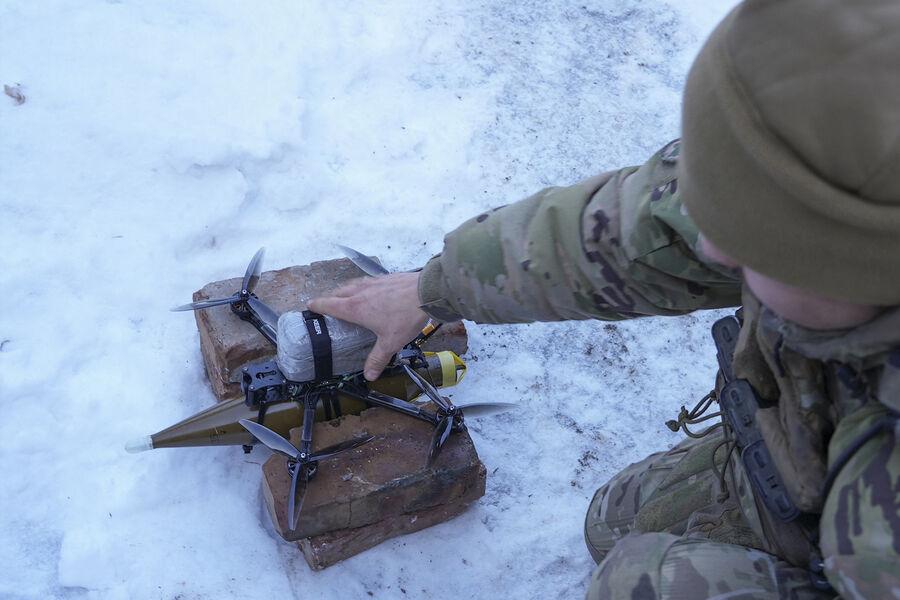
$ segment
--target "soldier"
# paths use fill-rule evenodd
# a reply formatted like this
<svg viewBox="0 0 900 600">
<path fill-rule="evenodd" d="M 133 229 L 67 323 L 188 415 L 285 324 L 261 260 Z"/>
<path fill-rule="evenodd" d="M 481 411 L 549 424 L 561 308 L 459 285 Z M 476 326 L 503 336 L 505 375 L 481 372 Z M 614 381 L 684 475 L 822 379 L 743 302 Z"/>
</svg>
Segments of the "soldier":
<svg viewBox="0 0 900 600">
<path fill-rule="evenodd" d="M 315 310 L 360 323 L 378 333 L 378 342 L 366 365 L 366 377 L 375 379 L 395 351 L 412 339 L 428 318 L 496 323 L 582 319 L 620 319 L 741 305 L 733 347 L 720 346 L 722 368 L 714 391 L 669 425 L 691 433 L 679 446 L 628 467 L 596 492 L 585 521 L 585 539 L 598 564 L 588 594 L 589 598 L 877 598 L 900 597 L 900 425 L 900 62 L 900 4 L 893 0 L 747 0 L 731 12 L 709 38 L 690 71 L 685 90 L 681 140 L 668 144 L 644 165 L 606 173 L 567 188 L 550 188 L 520 202 L 477 216 L 446 236 L 444 249 L 420 271 L 358 281 L 310 305 Z M 718 400 L 720 408 L 751 407 L 746 415 L 697 431 Z"/>
</svg>

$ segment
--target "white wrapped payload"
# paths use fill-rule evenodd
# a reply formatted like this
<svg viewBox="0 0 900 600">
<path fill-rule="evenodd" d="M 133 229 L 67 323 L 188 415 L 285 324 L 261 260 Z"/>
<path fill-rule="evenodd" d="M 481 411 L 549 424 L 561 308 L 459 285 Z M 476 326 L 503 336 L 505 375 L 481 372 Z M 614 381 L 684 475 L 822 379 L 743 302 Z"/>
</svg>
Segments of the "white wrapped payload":
<svg viewBox="0 0 900 600">
<path fill-rule="evenodd" d="M 279 368 L 288 380 L 300 382 L 311 381 L 316 379 L 312 342 L 304 315 L 300 312 L 292 311 L 282 314 L 278 320 L 277 331 L 277 361 Z M 362 370 L 366 359 L 376 340 L 376 335 L 369 330 L 354 324 L 327 316 L 323 316 L 329 335 L 331 339 L 332 371 L 335 376 Z"/>
</svg>

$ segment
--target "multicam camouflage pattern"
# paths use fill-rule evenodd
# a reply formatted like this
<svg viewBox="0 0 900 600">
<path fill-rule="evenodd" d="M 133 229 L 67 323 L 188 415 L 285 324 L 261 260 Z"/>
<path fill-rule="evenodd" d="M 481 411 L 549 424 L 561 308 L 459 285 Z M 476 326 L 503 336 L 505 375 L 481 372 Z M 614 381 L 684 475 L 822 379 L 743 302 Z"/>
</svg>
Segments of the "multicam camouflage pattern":
<svg viewBox="0 0 900 600">
<path fill-rule="evenodd" d="M 723 486 L 712 465 L 724 466 L 725 449 L 718 432 L 699 442 L 691 441 L 630 467 L 596 494 L 586 525 L 586 539 L 594 557 L 603 560 L 593 582 L 605 597 L 703 597 L 690 591 L 705 589 L 710 596 L 745 596 L 738 590 L 757 589 L 750 597 L 819 597 L 807 589 L 810 561 L 818 560 L 818 537 L 828 580 L 846 598 L 900 597 L 900 454 L 897 427 L 882 429 L 843 465 L 838 462 L 843 451 L 854 446 L 873 421 L 900 413 L 900 308 L 889 310 L 870 322 L 848 331 L 811 331 L 781 319 L 741 288 L 737 274 L 705 260 L 697 254 L 697 230 L 681 204 L 677 176 L 678 141 L 658 152 L 644 166 L 607 173 L 568 188 L 551 188 L 524 200 L 476 217 L 446 237 L 444 252 L 428 263 L 419 282 L 424 309 L 441 321 L 459 318 L 491 323 L 594 318 L 611 320 L 646 315 L 667 315 L 743 303 L 743 325 L 734 359 L 735 376 L 749 380 L 760 397 L 759 427 L 793 501 L 806 513 L 799 522 L 782 523 L 769 514 L 753 489 L 737 450 L 731 453 Z M 839 473 L 830 491 L 825 488 L 829 474 Z"/>
<path fill-rule="evenodd" d="M 850 332 L 816 332 L 785 322 L 745 293 L 744 326 L 735 356 L 735 373 L 753 381 L 763 401 L 772 404 L 760 412 L 760 427 L 793 499 L 809 516 L 802 521 L 783 523 L 771 516 L 756 497 L 738 452 L 733 453 L 720 483 L 725 450 L 721 428 L 699 439 L 689 438 L 668 452 L 655 454 L 625 469 L 596 492 L 585 521 L 585 540 L 594 559 L 602 563 L 594 577 L 591 594 L 609 592 L 610 570 L 639 577 L 634 560 L 650 573 L 665 572 L 669 553 L 654 564 L 656 555 L 630 555 L 614 567 L 608 564 L 620 551 L 620 540 L 653 532 L 730 544 L 715 551 L 732 554 L 737 563 L 729 570 L 719 571 L 718 589 L 736 590 L 748 572 L 739 565 L 744 555 L 735 548 L 755 549 L 785 580 L 778 583 L 783 586 L 751 597 L 787 597 L 785 588 L 798 597 L 833 597 L 796 583 L 801 572 L 811 581 L 807 566 L 821 554 L 829 583 L 845 598 L 900 597 L 900 450 L 896 442 L 900 429 L 896 412 L 878 400 L 879 392 L 893 392 L 900 383 L 900 351 L 884 352 L 885 341 L 900 331 L 900 310 L 896 309 Z M 883 426 L 841 467 L 837 459 L 878 424 Z M 778 358 L 774 373 L 767 372 L 762 354 Z M 835 483 L 825 496 L 826 473 L 837 472 Z M 696 547 L 698 554 L 690 556 L 695 569 L 703 551 Z M 812 542 L 821 535 L 821 551 Z"/>
<path fill-rule="evenodd" d="M 656 453 L 626 468 L 596 492 L 586 515 L 584 531 L 586 543 L 594 560 L 600 563 L 621 538 L 636 532 L 663 532 L 746 546 L 764 550 L 765 546 L 746 521 L 734 497 L 722 498 L 723 489 L 717 472 L 713 467 L 714 452 L 716 466 L 721 473 L 728 447 L 723 443 L 722 429 L 718 429 L 702 438 L 688 438 L 667 452 Z"/>
<path fill-rule="evenodd" d="M 664 533 L 631 534 L 619 542 L 593 574 L 587 596 L 588 600 L 642 600 L 743 599 L 823 600 L 833 598 L 834 594 L 816 589 L 811 583 L 807 572 L 760 551 L 735 545 Z"/>
<path fill-rule="evenodd" d="M 696 257 L 697 231 L 685 213 L 678 192 L 676 166 L 677 140 L 656 154 L 643 166 L 600 175 L 568 188 L 548 188 L 524 200 L 477 216 L 446 236 L 442 254 L 428 263 L 422 274 L 419 293 L 427 313 L 444 322 L 461 317 L 478 322 L 505 323 L 590 318 L 616 320 L 643 315 L 675 315 L 698 309 L 738 305 L 741 293 L 735 274 L 704 262 Z"/>
<path fill-rule="evenodd" d="M 766 540 L 767 550 L 795 565 L 806 565 L 810 551 L 804 539 L 818 534 L 828 579 L 843 597 L 853 598 L 900 597 L 900 449 L 896 448 L 900 377 L 900 309 L 888 310 L 872 321 L 846 331 L 813 331 L 785 321 L 746 292 L 744 298 L 745 321 L 735 358 L 735 375 L 749 379 L 767 406 L 758 413 L 759 426 L 792 499 L 805 512 L 822 518 L 805 537 L 798 525 L 776 522 L 757 502 L 741 503 L 748 515 L 756 509 L 757 533 Z M 875 421 L 887 425 L 854 453 L 847 450 L 864 441 Z M 829 490 L 825 486 L 829 474 L 838 477 Z M 840 464 L 842 455 L 850 456 L 849 463 Z M 734 472 L 744 472 L 739 464 Z"/>
<path fill-rule="evenodd" d="M 829 579 L 843 598 L 900 598 L 900 456 L 898 420 L 900 401 L 900 309 L 894 309 L 861 326 L 844 332 L 821 332 L 806 330 L 768 313 L 768 326 L 777 328 L 782 334 L 785 346 L 820 364 L 833 416 L 834 429 L 828 441 L 827 450 L 829 473 L 836 473 L 836 479 L 824 499 L 819 528 L 821 549 Z M 839 468 L 836 464 L 845 455 L 850 459 Z"/>
<path fill-rule="evenodd" d="M 822 533 L 821 546 L 827 571 L 836 575 L 832 579 L 841 595 L 846 598 L 896 597 L 900 597 L 900 566 L 897 561 L 900 554 L 900 450 L 897 443 L 900 432 L 898 421 L 894 418 L 892 430 L 883 431 L 863 446 L 841 470 L 826 501 L 822 517 Z M 834 454 L 839 453 L 838 446 L 853 438 L 852 432 L 864 431 L 889 414 L 889 410 L 878 403 L 872 403 L 841 422 L 832 442 Z"/>
</svg>

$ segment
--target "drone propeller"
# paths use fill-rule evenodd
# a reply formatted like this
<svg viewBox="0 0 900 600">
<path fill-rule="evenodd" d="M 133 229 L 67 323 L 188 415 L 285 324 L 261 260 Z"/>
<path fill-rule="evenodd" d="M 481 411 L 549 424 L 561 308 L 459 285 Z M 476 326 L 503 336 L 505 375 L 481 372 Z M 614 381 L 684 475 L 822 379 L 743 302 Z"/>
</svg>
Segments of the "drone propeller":
<svg viewBox="0 0 900 600">
<path fill-rule="evenodd" d="M 353 449 L 373 440 L 374 436 L 354 438 L 326 448 L 310 455 L 306 459 L 295 461 L 293 469 L 291 487 L 288 505 L 289 525 L 289 530 L 295 530 L 299 519 L 305 497 L 310 476 L 310 466 L 318 461 L 329 459 L 339 454 Z M 298 500 L 297 498 L 297 490 L 302 476 L 304 484 Z"/>
<path fill-rule="evenodd" d="M 265 248 L 261 247 L 252 258 L 246 270 L 242 283 L 240 295 L 246 297 L 252 293 L 258 282 L 260 277 L 262 262 L 265 252 Z"/>
<path fill-rule="evenodd" d="M 330 446 L 311 454 L 308 460 L 314 462 L 329 459 L 344 452 L 351 450 L 375 439 L 375 436 L 361 436 Z"/>
<path fill-rule="evenodd" d="M 344 452 L 351 450 L 373 440 L 375 436 L 363 436 L 351 439 L 328 447 L 308 455 L 304 454 L 286 439 L 265 426 L 246 419 L 240 419 L 240 424 L 262 443 L 275 452 L 286 456 L 289 461 L 292 477 L 288 503 L 289 529 L 295 530 L 305 497 L 308 483 L 310 478 L 310 467 L 319 461 L 329 459 Z M 298 500 L 297 495 L 301 478 L 304 484 Z"/>
<path fill-rule="evenodd" d="M 517 408 L 519 404 L 507 402 L 473 402 L 455 406 L 456 410 L 463 413 L 469 417 L 479 417 L 492 415 L 513 410 Z"/>
<path fill-rule="evenodd" d="M 415 371 L 407 365 L 403 364 L 403 369 L 420 390 L 438 406 L 438 419 L 431 443 L 427 464 L 430 468 L 449 436 L 458 417 L 460 422 L 465 413 L 473 417 L 485 416 L 511 410 L 517 406 L 513 403 L 501 402 L 475 402 L 457 406 L 452 404 L 448 399 L 440 395 L 436 388 Z"/>
<path fill-rule="evenodd" d="M 289 521 L 288 525 L 290 530 L 295 530 L 305 498 L 309 480 L 309 472 L 307 463 L 295 462 L 292 469 L 292 475 L 291 486 L 288 498 L 288 511 Z M 304 485 L 298 502 L 297 497 L 297 493 L 301 477 L 302 477 Z"/>
<path fill-rule="evenodd" d="M 389 271 L 367 256 L 354 249 L 338 244 L 334 245 L 360 269 L 369 275 L 374 277 L 389 274 Z"/>
<path fill-rule="evenodd" d="M 221 305 L 230 304 L 233 312 L 237 314 L 239 318 L 250 323 L 255 327 L 273 344 L 277 344 L 277 324 L 279 315 L 252 293 L 259 282 L 265 248 L 260 248 L 252 258 L 245 272 L 239 291 L 227 298 L 199 301 L 175 307 L 171 311 L 178 311 L 199 310 Z"/>
<path fill-rule="evenodd" d="M 277 327 L 279 315 L 266 304 L 254 296 L 246 296 L 246 301 L 249 305 L 256 313 L 261 321 L 265 324 L 271 327 L 273 331 L 277 331 Z"/>
<path fill-rule="evenodd" d="M 241 300 L 240 294 L 236 294 L 230 297 L 221 299 L 204 300 L 191 303 L 174 307 L 169 310 L 173 311 L 183 311 L 204 309 L 216 306 L 235 303 Z"/>
<path fill-rule="evenodd" d="M 440 395 L 436 388 L 432 384 L 427 381 L 413 369 L 406 364 L 401 365 L 405 372 L 421 391 L 425 393 L 438 407 L 444 411 L 449 410 L 452 406 L 444 397 Z"/>
<path fill-rule="evenodd" d="M 266 305 L 251 295 L 259 280 L 265 249 L 263 246 L 255 253 L 248 266 L 243 277 L 241 290 L 228 298 L 204 300 L 178 306 L 171 309 L 173 311 L 199 310 L 221 305 L 232 304 L 244 301 L 251 305 L 263 321 L 274 329 L 277 327 L 278 316 Z"/>
<path fill-rule="evenodd" d="M 437 425 L 434 433 L 432 437 L 429 453 L 426 465 L 430 468 L 436 459 L 449 436 L 454 424 L 454 414 L 446 414 L 440 420 Z"/>
<path fill-rule="evenodd" d="M 246 419 L 242 419 L 238 422 L 249 432 L 261 442 L 273 451 L 283 455 L 291 459 L 296 460 L 300 460 L 300 451 L 285 438 L 261 424 Z"/>
</svg>

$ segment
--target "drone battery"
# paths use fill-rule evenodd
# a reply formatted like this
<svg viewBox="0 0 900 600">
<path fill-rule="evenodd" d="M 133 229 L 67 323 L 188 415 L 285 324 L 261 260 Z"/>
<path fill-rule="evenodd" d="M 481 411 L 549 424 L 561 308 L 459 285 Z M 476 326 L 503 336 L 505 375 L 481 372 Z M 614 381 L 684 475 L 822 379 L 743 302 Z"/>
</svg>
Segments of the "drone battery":
<svg viewBox="0 0 900 600">
<path fill-rule="evenodd" d="M 281 315 L 278 321 L 277 332 L 278 343 L 276 360 L 281 371 L 289 380 L 299 382 L 311 381 L 322 378 L 322 373 L 316 374 L 316 351 L 311 335 L 327 335 L 330 339 L 331 373 L 326 376 L 343 374 L 361 371 L 369 352 L 376 342 L 376 335 L 369 330 L 351 323 L 326 316 L 317 315 L 311 320 L 301 312 L 290 311 Z M 323 320 L 326 327 L 320 326 Z"/>
</svg>

